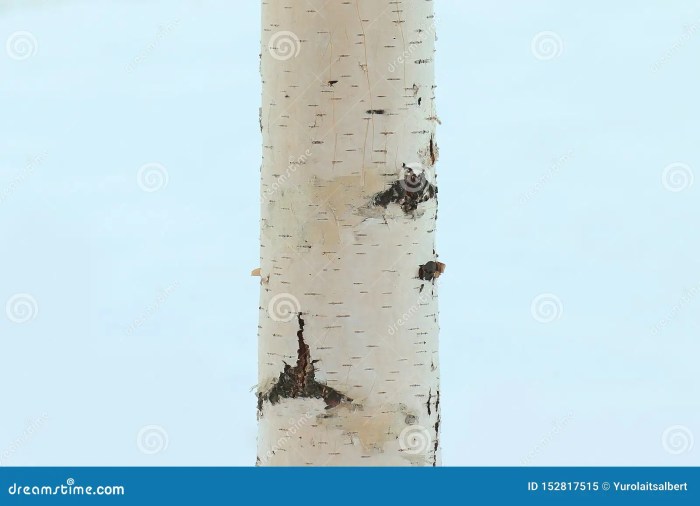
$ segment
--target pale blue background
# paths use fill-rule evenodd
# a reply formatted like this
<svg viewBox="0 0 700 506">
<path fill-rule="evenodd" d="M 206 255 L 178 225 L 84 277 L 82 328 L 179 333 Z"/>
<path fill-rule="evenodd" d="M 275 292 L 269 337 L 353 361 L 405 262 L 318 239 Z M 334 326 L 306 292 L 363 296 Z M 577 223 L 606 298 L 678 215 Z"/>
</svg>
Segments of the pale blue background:
<svg viewBox="0 0 700 506">
<path fill-rule="evenodd" d="M 684 162 L 700 177 L 700 5 L 695 1 L 437 1 L 440 174 L 439 254 L 449 267 L 441 279 L 442 441 L 445 465 L 645 464 L 699 465 L 700 448 L 690 446 L 693 433 L 700 438 L 699 297 L 697 293 L 674 311 L 688 289 L 700 286 L 700 181 L 677 193 L 662 185 L 662 171 L 669 163 Z M 258 265 L 259 83 L 259 1 L 201 0 L 0 1 L 0 192 L 24 169 L 27 157 L 46 152 L 45 160 L 0 203 L 0 460 L 7 465 L 248 465 L 254 463 L 258 279 L 248 275 Z M 25 291 L 38 300 L 38 317 L 20 325 L 5 317 L 5 301 Z M 169 184 L 154 194 L 141 191 L 135 178 L 139 168 L 150 161 L 167 167 Z M 19 62 L 6 56 L 5 40 L 19 29 L 33 33 L 39 52 Z M 531 301 L 541 293 L 555 293 L 561 301 L 560 319 L 542 324 L 531 315 Z M 538 60 L 530 49 L 533 37 L 544 30 L 559 34 L 563 52 L 551 60 Z M 156 454 L 143 454 L 136 443 L 140 428 L 155 424 L 163 428 L 169 445 Z M 661 434 L 674 424 L 686 427 L 683 453 L 665 451 Z M 126 330 L 168 286 L 176 286 L 159 308 L 131 335 Z M 181 20 L 131 73 L 126 67 L 158 37 L 159 26 Z M 8 448 L 42 412 L 49 419 L 7 455 Z M 666 327 L 654 334 L 652 326 L 671 315 Z M 520 199 L 546 177 L 530 200 Z M 654 65 L 669 51 L 673 53 L 655 72 Z M 552 162 L 573 153 L 552 172 Z"/>
</svg>

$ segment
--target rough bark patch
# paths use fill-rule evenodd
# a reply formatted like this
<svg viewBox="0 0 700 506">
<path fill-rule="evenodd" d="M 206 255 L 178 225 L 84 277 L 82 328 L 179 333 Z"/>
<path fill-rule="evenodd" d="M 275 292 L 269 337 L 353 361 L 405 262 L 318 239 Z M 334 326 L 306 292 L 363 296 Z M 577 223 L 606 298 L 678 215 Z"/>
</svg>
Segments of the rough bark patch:
<svg viewBox="0 0 700 506">
<path fill-rule="evenodd" d="M 437 187 L 429 182 L 424 173 L 416 173 L 408 169 L 406 169 L 404 178 L 394 182 L 389 188 L 374 195 L 371 202 L 376 206 L 382 207 L 386 209 L 390 203 L 395 203 L 399 205 L 405 214 L 411 214 L 417 209 L 419 204 L 427 201 L 432 198 L 436 197 L 438 191 Z"/>
<path fill-rule="evenodd" d="M 334 407 L 343 402 L 353 402 L 351 399 L 332 388 L 315 380 L 315 369 L 313 364 L 317 361 L 311 360 L 310 349 L 304 340 L 304 321 L 300 312 L 298 315 L 299 329 L 297 333 L 299 347 L 296 366 L 291 366 L 286 363 L 276 383 L 265 393 L 258 393 L 258 411 L 262 414 L 263 403 L 266 399 L 272 404 L 278 403 L 281 398 L 318 398 L 323 399 L 326 405 L 326 409 Z"/>
</svg>

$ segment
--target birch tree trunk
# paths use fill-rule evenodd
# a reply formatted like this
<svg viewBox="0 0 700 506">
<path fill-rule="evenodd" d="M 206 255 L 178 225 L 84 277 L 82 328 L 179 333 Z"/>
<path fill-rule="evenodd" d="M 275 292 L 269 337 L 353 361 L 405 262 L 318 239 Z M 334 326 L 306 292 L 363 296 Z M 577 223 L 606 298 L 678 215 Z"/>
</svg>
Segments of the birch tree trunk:
<svg viewBox="0 0 700 506">
<path fill-rule="evenodd" d="M 268 0 L 262 2 L 262 102 L 260 124 L 263 136 L 261 228 L 261 288 L 259 331 L 258 438 L 257 465 L 439 465 L 439 406 L 437 278 L 444 269 L 434 250 L 437 194 L 434 166 L 438 155 L 434 137 L 437 120 L 434 99 L 434 21 L 432 0 L 304 0 Z"/>
</svg>

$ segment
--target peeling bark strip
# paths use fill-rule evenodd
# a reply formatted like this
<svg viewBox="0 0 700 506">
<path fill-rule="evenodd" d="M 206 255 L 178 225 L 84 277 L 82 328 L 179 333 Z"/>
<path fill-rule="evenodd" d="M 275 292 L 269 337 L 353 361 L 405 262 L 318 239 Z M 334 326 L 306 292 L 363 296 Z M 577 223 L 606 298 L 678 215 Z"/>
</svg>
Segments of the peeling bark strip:
<svg viewBox="0 0 700 506">
<path fill-rule="evenodd" d="M 297 317 L 299 325 L 299 329 L 297 333 L 298 345 L 297 364 L 293 367 L 285 363 L 283 372 L 281 372 L 277 381 L 267 392 L 258 394 L 258 412 L 262 415 L 263 405 L 266 400 L 274 405 L 282 398 L 295 398 L 302 397 L 323 399 L 327 409 L 334 407 L 343 402 L 353 401 L 334 389 L 315 380 L 315 373 L 314 362 L 311 358 L 309 346 L 304 342 L 304 321 L 300 312 Z"/>
<path fill-rule="evenodd" d="M 440 463 L 439 430 L 438 292 L 435 241 L 438 200 L 436 170 L 438 155 L 434 68 L 435 34 L 433 0 L 399 0 L 393 1 L 263 0 L 261 51 L 262 101 L 260 115 L 262 135 L 260 261 L 260 287 L 258 341 L 258 456 L 260 465 L 377 466 L 432 466 Z"/>
</svg>

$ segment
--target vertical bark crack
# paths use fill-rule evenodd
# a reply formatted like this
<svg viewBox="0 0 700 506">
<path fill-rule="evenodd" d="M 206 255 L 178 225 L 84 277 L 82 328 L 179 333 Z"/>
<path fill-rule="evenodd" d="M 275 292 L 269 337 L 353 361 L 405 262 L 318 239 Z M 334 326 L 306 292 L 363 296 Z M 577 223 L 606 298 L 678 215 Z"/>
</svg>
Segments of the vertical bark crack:
<svg viewBox="0 0 700 506">
<path fill-rule="evenodd" d="M 431 163 L 431 165 L 435 165 L 437 161 L 438 157 L 438 149 L 437 145 L 434 140 L 433 136 L 431 135 L 429 143 L 429 155 Z"/>
<path fill-rule="evenodd" d="M 440 392 L 438 389 L 436 392 L 436 400 L 435 409 L 437 414 L 437 418 L 436 422 L 434 426 L 435 432 L 433 467 L 437 467 L 437 458 L 439 446 L 439 439 L 440 417 L 439 407 L 440 397 Z"/>
<path fill-rule="evenodd" d="M 304 327 L 305 323 L 301 312 L 296 316 L 300 327 L 297 332 L 298 346 L 296 366 L 291 366 L 286 363 L 276 383 L 266 392 L 258 392 L 258 411 L 262 415 L 263 404 L 266 399 L 272 404 L 279 402 L 281 398 L 319 398 L 324 400 L 327 409 L 334 407 L 343 402 L 353 402 L 351 399 L 331 387 L 319 382 L 315 378 L 315 369 L 314 365 L 316 361 L 311 359 L 310 348 L 304 337 Z"/>
</svg>

